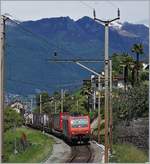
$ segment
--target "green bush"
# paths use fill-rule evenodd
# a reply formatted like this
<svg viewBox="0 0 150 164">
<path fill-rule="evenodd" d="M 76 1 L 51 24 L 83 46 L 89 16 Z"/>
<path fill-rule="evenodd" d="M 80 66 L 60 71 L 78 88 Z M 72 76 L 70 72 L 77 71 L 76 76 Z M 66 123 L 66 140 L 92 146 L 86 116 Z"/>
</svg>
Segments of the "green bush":
<svg viewBox="0 0 150 164">
<path fill-rule="evenodd" d="M 20 114 L 16 112 L 16 111 L 9 107 L 6 107 L 4 110 L 4 131 L 6 131 L 15 127 L 20 127 L 23 123 L 23 119 Z"/>
<path fill-rule="evenodd" d="M 117 123 L 123 120 L 125 121 L 126 120 L 130 121 L 130 120 L 139 118 L 144 117 L 148 117 L 148 97 L 149 94 L 148 89 L 148 85 L 142 83 L 137 86 L 135 86 L 127 91 L 126 92 L 122 90 L 115 91 L 115 94 L 119 96 L 113 98 L 113 116 L 114 124 L 119 124 Z"/>
</svg>

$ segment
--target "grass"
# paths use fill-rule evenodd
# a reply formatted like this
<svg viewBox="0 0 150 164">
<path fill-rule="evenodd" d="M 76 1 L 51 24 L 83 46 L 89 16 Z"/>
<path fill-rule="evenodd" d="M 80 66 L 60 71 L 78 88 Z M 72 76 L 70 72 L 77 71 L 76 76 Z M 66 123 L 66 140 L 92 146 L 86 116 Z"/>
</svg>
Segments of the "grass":
<svg viewBox="0 0 150 164">
<path fill-rule="evenodd" d="M 53 139 L 48 136 L 47 136 L 36 130 L 34 130 L 26 128 L 17 128 L 15 133 L 11 130 L 7 131 L 4 135 L 4 162 L 11 163 L 36 163 L 41 162 L 49 156 L 52 151 L 53 143 L 54 143 Z M 27 136 L 27 140 L 30 144 L 25 150 L 21 149 L 19 144 L 18 144 L 17 145 L 18 154 L 14 154 L 14 141 L 16 137 L 17 144 L 18 143 L 22 134 L 23 131 L 26 135 Z"/>
<path fill-rule="evenodd" d="M 132 145 L 128 144 L 124 144 L 120 145 L 119 144 L 117 145 L 113 145 L 113 155 L 110 159 L 110 162 L 125 163 L 143 163 L 148 162 L 148 155 L 143 151 L 139 149 Z"/>
</svg>

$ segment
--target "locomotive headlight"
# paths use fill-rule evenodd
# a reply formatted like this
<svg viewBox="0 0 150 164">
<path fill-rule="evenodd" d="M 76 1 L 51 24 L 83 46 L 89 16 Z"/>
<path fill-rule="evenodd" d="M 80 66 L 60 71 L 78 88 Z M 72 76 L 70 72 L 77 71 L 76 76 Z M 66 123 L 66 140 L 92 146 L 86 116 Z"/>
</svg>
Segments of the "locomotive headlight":
<svg viewBox="0 0 150 164">
<path fill-rule="evenodd" d="M 71 124 L 73 124 L 73 121 L 71 119 Z"/>
</svg>

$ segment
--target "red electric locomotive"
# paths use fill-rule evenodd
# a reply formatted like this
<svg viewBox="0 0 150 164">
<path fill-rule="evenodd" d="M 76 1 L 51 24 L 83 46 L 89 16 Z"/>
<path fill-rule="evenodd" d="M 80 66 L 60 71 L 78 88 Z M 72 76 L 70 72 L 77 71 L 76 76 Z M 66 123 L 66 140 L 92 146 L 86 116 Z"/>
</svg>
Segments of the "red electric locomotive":
<svg viewBox="0 0 150 164">
<path fill-rule="evenodd" d="M 82 141 L 86 143 L 90 140 L 91 129 L 90 128 L 90 120 L 89 116 L 75 116 L 65 115 L 67 116 L 63 116 L 63 134 L 66 139 L 70 142 L 76 142 L 76 144 L 79 140 L 80 142 Z"/>
</svg>

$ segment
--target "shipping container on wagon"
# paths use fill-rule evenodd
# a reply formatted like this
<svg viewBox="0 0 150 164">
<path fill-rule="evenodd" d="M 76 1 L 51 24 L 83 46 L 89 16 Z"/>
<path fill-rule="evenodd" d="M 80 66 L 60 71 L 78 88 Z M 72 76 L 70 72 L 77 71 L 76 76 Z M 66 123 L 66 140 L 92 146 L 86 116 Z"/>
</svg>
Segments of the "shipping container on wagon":
<svg viewBox="0 0 150 164">
<path fill-rule="evenodd" d="M 52 130 L 52 116 L 50 115 L 46 115 L 45 113 L 44 118 L 44 130 L 47 132 L 51 132 Z"/>
<path fill-rule="evenodd" d="M 44 126 L 44 114 L 39 114 L 39 121 L 41 126 Z"/>
<path fill-rule="evenodd" d="M 47 126 L 48 120 L 48 118 L 49 120 L 48 115 L 44 114 L 43 117 L 44 126 Z"/>
<path fill-rule="evenodd" d="M 52 125 L 52 116 L 50 115 L 44 114 L 44 126 L 48 127 L 51 123 Z"/>
<path fill-rule="evenodd" d="M 34 127 L 38 127 L 39 123 L 39 118 L 38 120 L 39 115 L 35 113 L 33 115 L 33 125 Z"/>
<path fill-rule="evenodd" d="M 33 126 L 39 128 L 43 126 L 43 115 L 42 114 L 34 113 L 33 116 Z"/>
</svg>

